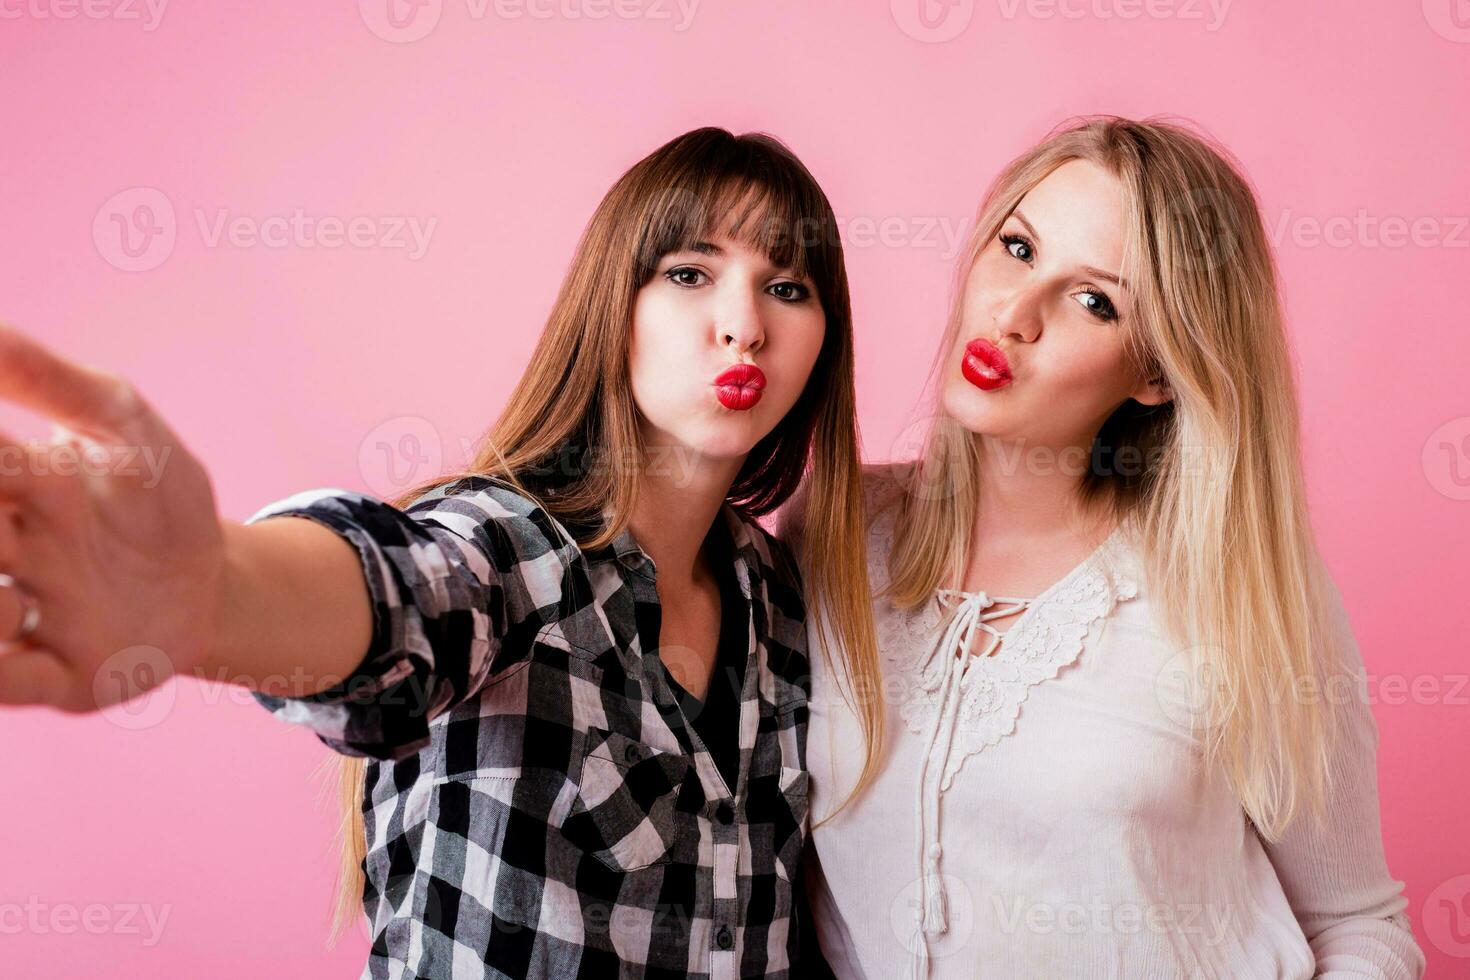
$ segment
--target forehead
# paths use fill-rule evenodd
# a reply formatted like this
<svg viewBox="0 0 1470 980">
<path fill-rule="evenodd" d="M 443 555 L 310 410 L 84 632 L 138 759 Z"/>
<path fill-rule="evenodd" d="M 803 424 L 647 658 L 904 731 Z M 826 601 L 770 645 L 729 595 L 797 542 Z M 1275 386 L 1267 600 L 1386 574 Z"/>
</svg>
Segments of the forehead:
<svg viewBox="0 0 1470 980">
<path fill-rule="evenodd" d="M 804 213 L 803 203 L 791 195 L 777 193 L 768 188 L 733 182 L 715 190 L 712 194 L 686 201 L 684 207 L 670 209 L 661 224 L 664 230 L 657 250 L 662 253 L 698 250 L 699 243 L 709 243 L 723 250 L 724 258 L 755 262 L 802 275 L 807 273 L 808 249 L 820 244 L 821 222 Z"/>
<path fill-rule="evenodd" d="M 1123 185 L 1113 174 L 1092 161 L 1076 159 L 1062 164 L 1045 177 L 1022 198 L 1017 207 L 1035 228 L 1043 249 L 1053 260 L 1076 261 L 1117 272 L 1123 255 L 1126 214 Z"/>
</svg>

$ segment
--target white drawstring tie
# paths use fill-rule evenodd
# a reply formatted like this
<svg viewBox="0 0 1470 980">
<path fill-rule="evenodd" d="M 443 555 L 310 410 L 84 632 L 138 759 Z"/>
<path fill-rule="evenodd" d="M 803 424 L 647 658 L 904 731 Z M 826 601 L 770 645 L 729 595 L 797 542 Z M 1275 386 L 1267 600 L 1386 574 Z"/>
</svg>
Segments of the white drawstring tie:
<svg viewBox="0 0 1470 980">
<path fill-rule="evenodd" d="M 948 928 L 948 904 L 946 891 L 938 869 L 941 850 L 939 831 L 941 785 L 951 749 L 963 678 L 972 661 L 992 654 L 1004 635 L 988 622 L 1024 611 L 1033 600 L 1013 597 L 990 597 L 984 592 L 968 593 L 941 588 L 936 593 L 942 602 L 961 600 L 939 642 L 932 648 L 920 671 L 921 682 L 926 689 L 938 678 L 937 707 L 926 737 L 919 775 L 919 792 L 916 799 L 916 820 L 919 830 L 918 864 L 920 872 L 919 902 L 915 912 L 913 954 L 907 980 L 928 980 L 928 936 L 945 933 Z M 984 652 L 972 655 L 968 652 L 977 629 L 991 635 Z M 1005 607 L 986 612 L 989 607 L 1001 604 Z M 934 675 L 942 670 L 942 680 Z"/>
</svg>

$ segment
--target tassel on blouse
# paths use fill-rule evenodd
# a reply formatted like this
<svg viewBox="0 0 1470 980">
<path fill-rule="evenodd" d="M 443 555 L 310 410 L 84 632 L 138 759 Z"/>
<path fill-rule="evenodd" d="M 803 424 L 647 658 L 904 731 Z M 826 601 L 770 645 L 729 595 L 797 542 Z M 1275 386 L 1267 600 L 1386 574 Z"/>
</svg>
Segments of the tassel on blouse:
<svg viewBox="0 0 1470 980">
<path fill-rule="evenodd" d="M 914 946 L 914 956 L 910 963 L 906 980 L 928 980 L 928 959 L 927 940 L 923 927 L 919 927 L 915 929 Z"/>
<path fill-rule="evenodd" d="M 938 875 L 937 867 L 931 866 L 929 873 L 929 890 L 931 894 L 931 900 L 927 902 L 922 924 L 925 933 L 944 933 L 948 928 L 947 913 L 947 899 L 943 884 Z"/>
</svg>

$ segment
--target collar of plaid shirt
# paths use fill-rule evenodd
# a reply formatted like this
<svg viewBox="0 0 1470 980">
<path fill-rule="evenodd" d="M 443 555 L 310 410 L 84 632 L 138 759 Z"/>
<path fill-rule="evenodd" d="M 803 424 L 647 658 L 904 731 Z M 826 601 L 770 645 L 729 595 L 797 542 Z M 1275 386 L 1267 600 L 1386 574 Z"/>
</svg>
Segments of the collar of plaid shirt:
<svg viewBox="0 0 1470 980">
<path fill-rule="evenodd" d="M 662 623 L 648 621 L 661 614 L 652 613 L 652 605 L 661 610 L 656 591 L 657 564 L 639 545 L 626 525 L 605 547 L 580 550 L 589 567 L 615 561 L 646 583 L 633 586 L 647 615 L 637 618 L 637 642 L 608 644 L 602 655 L 621 657 L 625 671 L 641 670 L 653 689 L 651 693 L 683 750 L 696 761 L 707 795 L 725 797 L 735 795 L 711 758 L 690 713 L 705 706 L 694 699 L 675 697 L 679 689 L 671 680 L 665 653 L 668 647 L 652 641 Z M 770 615 L 764 585 L 773 571 L 769 537 L 726 500 L 717 514 L 727 533 L 728 548 L 721 545 L 718 552 L 732 560 L 736 583 L 744 602 L 739 610 L 725 610 L 723 615 L 743 618 L 750 644 L 741 674 L 744 682 L 738 697 L 742 729 L 728 734 L 740 738 L 740 749 L 748 748 L 743 737 L 747 703 L 755 704 L 765 687 L 755 667 L 763 646 L 756 639 L 766 634 Z M 603 507 L 600 521 L 561 516 L 559 523 L 573 537 L 585 540 L 612 519 L 611 507 Z M 782 697 L 782 710 L 788 710 L 790 697 Z M 780 678 L 789 665 L 782 662 Z"/>
</svg>

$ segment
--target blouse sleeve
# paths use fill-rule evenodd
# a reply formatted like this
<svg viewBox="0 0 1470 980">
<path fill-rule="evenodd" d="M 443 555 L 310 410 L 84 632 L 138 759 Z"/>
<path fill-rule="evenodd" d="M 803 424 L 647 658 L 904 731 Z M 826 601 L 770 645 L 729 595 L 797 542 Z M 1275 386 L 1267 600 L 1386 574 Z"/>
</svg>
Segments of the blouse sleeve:
<svg viewBox="0 0 1470 980">
<path fill-rule="evenodd" d="M 1321 823 L 1307 812 L 1291 823 L 1280 842 L 1264 845 L 1297 919 L 1315 955 L 1318 977 L 1417 980 L 1425 971 L 1425 958 L 1413 935 L 1402 890 L 1404 883 L 1392 878 L 1387 868 L 1381 835 L 1376 765 L 1378 730 L 1368 703 L 1363 661 L 1335 583 L 1324 575 L 1332 620 L 1344 670 L 1352 672 L 1352 685 L 1335 688 L 1342 710 L 1341 736 L 1336 742 L 1331 766 L 1334 782 Z"/>
<path fill-rule="evenodd" d="M 493 669 L 501 638 L 553 608 L 560 589 L 561 561 L 549 539 L 529 517 L 530 502 L 501 490 L 481 488 L 451 494 L 447 483 L 401 509 L 366 494 L 335 488 L 302 491 L 260 509 L 245 524 L 282 516 L 307 518 L 338 533 L 356 549 L 371 600 L 373 625 L 369 648 L 360 664 L 339 684 L 305 697 L 279 697 L 253 692 L 256 701 L 283 721 L 308 726 L 329 748 L 346 755 L 394 761 L 415 753 L 429 742 L 431 721 L 477 693 Z"/>
</svg>

